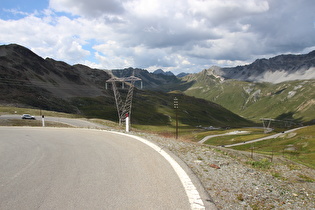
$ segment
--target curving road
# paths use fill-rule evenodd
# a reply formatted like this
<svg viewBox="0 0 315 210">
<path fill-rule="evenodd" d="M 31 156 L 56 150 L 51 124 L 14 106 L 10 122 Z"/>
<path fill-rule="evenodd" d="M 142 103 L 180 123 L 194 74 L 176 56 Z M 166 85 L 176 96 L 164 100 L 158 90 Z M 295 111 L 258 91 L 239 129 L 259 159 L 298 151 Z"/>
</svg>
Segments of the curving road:
<svg viewBox="0 0 315 210">
<path fill-rule="evenodd" d="M 103 125 L 87 121 L 83 119 L 71 118 L 69 118 L 55 117 L 46 116 L 44 117 L 45 121 L 49 121 L 58 122 L 70 125 L 70 126 L 84 128 L 96 128 L 105 129 L 109 127 Z M 0 119 L 21 119 L 21 115 L 0 115 Z M 36 120 L 42 120 L 42 117 L 40 116 L 35 116 Z"/>
<path fill-rule="evenodd" d="M 239 145 L 250 144 L 256 142 L 262 141 L 264 140 L 276 138 L 282 135 L 283 135 L 283 133 L 289 133 L 297 130 L 302 128 L 304 127 L 300 127 L 292 129 L 286 131 L 282 133 L 279 133 L 272 135 L 264 137 L 257 139 L 251 140 L 244 142 L 227 145 L 223 145 L 226 147 L 241 146 Z"/>
<path fill-rule="evenodd" d="M 250 132 L 246 131 L 232 131 L 234 132 L 230 132 L 222 134 L 213 135 L 205 136 L 202 140 L 201 139 L 198 143 L 202 144 L 211 138 L 217 137 L 220 136 L 231 135 L 242 134 L 246 134 Z"/>
<path fill-rule="evenodd" d="M 284 131 L 283 133 L 279 133 L 264 137 L 252 140 L 246 141 L 244 142 L 227 145 L 222 145 L 225 147 L 231 147 L 238 146 L 246 144 L 250 144 L 256 142 L 265 140 L 279 137 L 279 136 L 283 135 Z M 234 132 L 224 133 L 225 134 L 210 135 L 205 137 L 201 140 L 198 143 L 202 144 L 211 138 L 217 137 L 220 136 L 231 135 L 242 134 L 246 134 L 250 132 L 248 131 L 232 131 Z M 285 131 L 285 133 L 289 133 L 295 131 L 304 127 L 305 126 L 301 127 L 300 127 Z"/>
<path fill-rule="evenodd" d="M 205 206 L 192 204 L 192 198 L 188 198 L 182 182 L 172 166 L 160 154 L 141 142 L 127 136 L 99 130 L 70 128 L 14 127 L 0 127 L 0 209 L 204 209 Z"/>
</svg>

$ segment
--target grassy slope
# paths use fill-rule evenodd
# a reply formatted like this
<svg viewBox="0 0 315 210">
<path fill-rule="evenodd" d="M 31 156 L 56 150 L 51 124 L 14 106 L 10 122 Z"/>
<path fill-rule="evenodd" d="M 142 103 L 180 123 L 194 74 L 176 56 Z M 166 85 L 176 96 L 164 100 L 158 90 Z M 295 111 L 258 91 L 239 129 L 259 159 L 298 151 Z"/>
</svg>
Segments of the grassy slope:
<svg viewBox="0 0 315 210">
<path fill-rule="evenodd" d="M 173 108 L 173 100 L 176 95 L 179 101 L 178 117 L 181 126 L 185 126 L 194 127 L 199 125 L 208 126 L 212 125 L 223 127 L 221 126 L 239 127 L 253 125 L 250 121 L 244 119 L 224 108 L 211 102 L 205 100 L 179 94 L 167 94 L 162 92 L 144 91 L 136 90 L 134 94 L 131 119 L 133 124 L 149 126 L 174 126 L 175 120 L 175 112 Z M 73 98 L 72 103 L 78 107 L 84 116 L 118 121 L 117 113 L 114 100 L 109 98 L 102 97 L 92 98 Z M 122 94 L 122 99 L 124 99 L 124 94 Z"/>
<path fill-rule="evenodd" d="M 81 116 L 79 115 L 71 114 L 60 112 L 50 111 L 33 108 L 22 108 L 10 106 L 0 106 L 0 115 L 7 115 L 16 114 L 20 115 L 24 114 L 28 114 L 36 116 L 40 116 L 42 114 L 46 116 L 62 117 L 71 118 L 77 118 Z"/>
<path fill-rule="evenodd" d="M 306 165 L 315 169 L 315 125 L 305 127 L 293 132 L 289 133 L 285 133 L 277 138 L 265 140 L 251 144 L 245 144 L 240 146 L 230 147 L 233 149 L 251 152 L 252 148 L 254 148 L 254 153 L 260 153 L 270 155 L 274 155 L 283 156 L 289 159 Z M 205 142 L 205 144 L 217 146 L 230 144 L 253 140 L 266 136 L 274 134 L 282 130 L 271 132 L 273 133 L 264 134 L 262 129 L 252 128 L 241 128 L 243 129 L 222 130 L 218 130 L 203 132 L 190 136 L 192 141 L 199 141 L 205 136 L 221 134 L 228 133 L 232 131 L 240 130 L 244 131 L 248 131 L 251 133 L 244 134 L 240 134 L 230 135 L 215 137 L 211 138 Z"/>
<path fill-rule="evenodd" d="M 221 83 L 216 79 L 213 76 L 200 73 L 185 80 L 189 82 L 195 81 L 193 85 L 184 92 L 185 94 L 212 101 L 221 105 L 239 115 L 258 122 L 261 117 L 288 119 L 294 119 L 297 121 L 307 122 L 315 119 L 315 94 L 314 90 L 315 86 L 314 80 L 304 81 L 293 81 L 276 84 L 266 83 L 251 83 L 242 81 L 228 80 Z"/>
<path fill-rule="evenodd" d="M 315 126 L 309 126 L 292 133 L 285 134 L 276 139 L 266 140 L 254 144 L 255 152 L 270 154 L 273 150 L 275 155 L 284 155 L 292 160 L 300 162 L 315 169 Z M 251 131 L 251 134 L 239 135 L 231 135 L 222 137 L 218 137 L 210 139 L 205 143 L 212 145 L 223 145 L 242 141 L 246 141 L 261 137 L 265 135 L 261 129 L 253 128 L 242 128 L 241 130 Z M 197 141 L 201 140 L 205 136 L 225 133 L 237 130 L 236 129 L 228 130 L 218 130 L 202 132 L 198 129 L 180 122 L 180 138 L 188 140 Z M 41 111 L 37 109 L 9 107 L 0 106 L 0 114 L 18 114 L 29 113 L 33 115 L 45 114 L 45 116 L 55 116 L 72 118 L 73 117 L 81 117 L 78 115 L 73 115 L 64 113 L 48 111 Z M 156 133 L 173 138 L 174 130 L 174 121 L 165 124 L 147 125 L 132 125 L 133 128 L 139 129 L 147 132 Z M 0 120 L 0 126 L 21 126 L 25 125 L 32 126 L 41 126 L 41 121 L 36 122 L 31 120 Z M 232 148 L 235 149 L 249 151 L 253 145 L 249 144 Z M 54 126 L 61 127 L 66 125 L 46 122 L 46 126 Z M 173 110 L 172 109 L 168 110 L 164 107 L 159 111 L 166 113 L 172 114 Z M 117 123 L 106 121 L 106 125 L 118 128 Z M 93 120 L 98 123 L 103 123 L 103 120 Z M 145 107 L 145 103 L 143 107 L 138 107 L 141 109 Z"/>
<path fill-rule="evenodd" d="M 266 117 L 270 116 L 273 118 L 284 119 L 293 119 L 304 122 L 309 121 L 315 119 L 315 106 L 314 100 L 315 96 L 314 87 L 315 89 L 314 81 L 293 81 L 277 84 L 268 84 L 260 89 L 261 91 L 261 96 L 256 102 L 250 101 L 246 106 L 242 112 L 243 115 L 253 117 L 257 116 L 258 111 L 261 117 Z"/>
<path fill-rule="evenodd" d="M 242 142 L 248 141 L 260 138 L 271 135 L 275 134 L 277 132 L 273 132 L 266 134 L 263 131 L 263 129 L 255 128 L 242 128 L 241 131 L 248 131 L 248 133 L 244 134 L 240 134 L 221 136 L 211 138 L 204 143 L 206 144 L 218 146 L 223 145 L 227 145 Z M 227 133 L 235 130 L 228 130 L 221 133 Z"/>
<path fill-rule="evenodd" d="M 232 148 L 235 149 L 249 151 L 254 146 L 256 152 L 267 154 L 271 154 L 272 152 L 277 155 L 285 156 L 293 160 L 304 164 L 310 167 L 315 168 L 315 125 L 309 126 L 298 130 L 292 133 L 285 133 L 278 138 L 257 142 L 253 145 L 249 144 L 235 147 Z"/>
<path fill-rule="evenodd" d="M 180 94 L 168 94 L 163 92 L 143 91 L 136 89 L 134 94 L 131 117 L 131 122 L 133 126 L 142 129 L 160 132 L 173 132 L 175 125 L 175 111 L 173 108 L 173 101 L 175 96 L 179 99 L 178 119 L 181 134 L 186 133 L 194 132 L 197 126 L 234 127 L 252 126 L 253 123 L 229 111 L 221 106 L 205 100 Z M 100 96 L 95 98 L 87 97 L 73 97 L 68 103 L 71 107 L 76 107 L 82 117 L 104 119 L 118 122 L 118 118 L 115 103 L 113 95 L 108 97 Z M 20 109 L 18 114 L 27 113 L 34 115 L 40 115 L 40 110 L 24 109 Z M 9 111 L 2 107 L 2 113 L 14 113 L 15 107 Z M 127 90 L 121 91 L 120 89 L 122 98 L 124 100 Z M 35 102 L 38 98 L 33 98 Z"/>
<path fill-rule="evenodd" d="M 13 119 L 9 120 L 0 120 L 0 126 L 31 126 L 38 127 L 42 126 L 42 122 L 37 120 L 28 120 L 16 119 Z M 46 121 L 45 124 L 46 127 L 73 127 L 71 126 L 66 124 L 55 122 Z"/>
</svg>

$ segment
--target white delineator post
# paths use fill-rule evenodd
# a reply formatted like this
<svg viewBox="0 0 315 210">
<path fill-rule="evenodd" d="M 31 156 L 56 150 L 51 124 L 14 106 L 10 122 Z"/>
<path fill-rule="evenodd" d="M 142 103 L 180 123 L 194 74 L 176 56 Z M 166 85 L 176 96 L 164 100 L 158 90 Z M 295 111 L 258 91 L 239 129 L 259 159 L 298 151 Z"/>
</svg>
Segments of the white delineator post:
<svg viewBox="0 0 315 210">
<path fill-rule="evenodd" d="M 129 132 L 130 122 L 129 123 L 130 120 L 129 115 L 127 112 L 125 120 L 126 124 L 126 132 Z"/>
<path fill-rule="evenodd" d="M 42 115 L 42 127 L 45 127 L 45 122 L 44 115 Z"/>
</svg>

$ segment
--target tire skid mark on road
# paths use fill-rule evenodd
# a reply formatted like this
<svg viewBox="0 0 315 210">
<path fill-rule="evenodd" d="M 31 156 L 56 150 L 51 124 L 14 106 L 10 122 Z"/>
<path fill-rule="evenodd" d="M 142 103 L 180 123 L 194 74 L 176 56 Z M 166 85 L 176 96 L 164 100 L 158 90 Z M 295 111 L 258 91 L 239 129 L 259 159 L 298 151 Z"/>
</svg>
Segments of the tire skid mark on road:
<svg viewBox="0 0 315 210">
<path fill-rule="evenodd" d="M 13 182 L 12 181 L 20 176 L 32 167 L 42 160 L 44 156 L 42 152 L 41 151 L 40 146 L 37 144 L 36 143 L 35 154 L 31 160 L 22 168 L 15 174 L 10 178 L 9 182 Z M 35 143 L 30 139 L 24 139 L 24 141 L 29 141 L 33 143 Z"/>
</svg>

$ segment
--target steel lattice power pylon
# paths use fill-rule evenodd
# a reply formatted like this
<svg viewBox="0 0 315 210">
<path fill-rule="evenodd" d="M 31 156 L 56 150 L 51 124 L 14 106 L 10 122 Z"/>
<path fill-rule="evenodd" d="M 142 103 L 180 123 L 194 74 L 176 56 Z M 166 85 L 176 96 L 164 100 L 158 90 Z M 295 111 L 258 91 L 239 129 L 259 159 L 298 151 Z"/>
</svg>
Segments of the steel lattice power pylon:
<svg viewBox="0 0 315 210">
<path fill-rule="evenodd" d="M 269 126 L 271 126 L 271 122 L 277 123 L 278 125 L 278 126 L 282 124 L 283 127 L 290 127 L 294 125 L 304 126 L 300 123 L 296 123 L 291 120 L 279 120 L 268 118 L 261 118 L 262 123 L 264 128 L 264 133 L 268 133 L 274 130 L 274 129 Z"/>
<path fill-rule="evenodd" d="M 125 120 L 127 116 L 131 117 L 132 99 L 133 99 L 134 83 L 137 81 L 141 81 L 141 89 L 142 87 L 142 80 L 139 78 L 134 76 L 130 76 L 130 77 L 121 78 L 113 77 L 110 79 L 106 81 L 106 86 L 107 88 L 107 83 L 111 83 L 112 85 L 113 90 L 115 98 L 116 106 L 118 114 L 119 120 L 119 124 L 121 125 Z M 122 99 L 116 83 L 122 83 L 122 87 L 124 87 L 125 83 L 130 86 L 129 87 L 128 92 L 124 103 Z"/>
<path fill-rule="evenodd" d="M 274 119 L 268 118 L 261 118 L 262 123 L 264 128 L 264 133 L 268 133 L 272 131 L 274 129 L 270 128 L 271 121 L 276 121 Z M 268 124 L 265 124 L 265 122 L 268 122 Z"/>
</svg>

